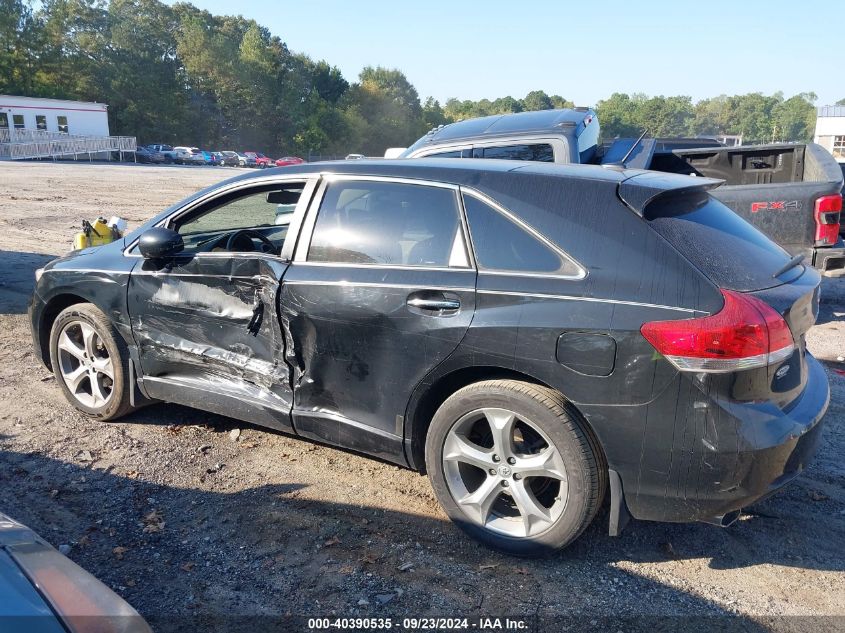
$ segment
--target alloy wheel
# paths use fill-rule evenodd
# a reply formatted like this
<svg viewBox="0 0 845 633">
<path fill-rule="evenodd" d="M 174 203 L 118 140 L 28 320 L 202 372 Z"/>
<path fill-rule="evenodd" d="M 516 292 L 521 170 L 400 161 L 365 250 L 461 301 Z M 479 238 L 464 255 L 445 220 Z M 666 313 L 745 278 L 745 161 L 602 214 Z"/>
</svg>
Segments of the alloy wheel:
<svg viewBox="0 0 845 633">
<path fill-rule="evenodd" d="M 482 408 L 462 416 L 451 428 L 445 438 L 442 455 L 443 470 L 450 493 L 458 506 L 470 521 L 492 531 L 512 537 L 532 537 L 549 529 L 562 516 L 568 497 L 568 481 L 566 467 L 559 450 L 537 425 L 512 411 L 500 408 Z"/>
<path fill-rule="evenodd" d="M 58 351 L 59 368 L 62 379 L 73 397 L 82 405 L 89 408 L 99 408 L 107 404 L 112 396 L 114 380 L 114 365 L 102 338 L 90 323 L 80 320 L 75 320 L 67 323 L 60 332 L 57 345 Z"/>
</svg>

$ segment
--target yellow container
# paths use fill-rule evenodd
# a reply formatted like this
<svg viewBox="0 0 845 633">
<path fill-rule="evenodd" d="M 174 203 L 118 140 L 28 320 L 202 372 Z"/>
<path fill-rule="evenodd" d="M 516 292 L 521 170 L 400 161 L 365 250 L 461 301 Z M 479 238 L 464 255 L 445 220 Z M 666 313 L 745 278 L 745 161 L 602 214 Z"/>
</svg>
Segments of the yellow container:
<svg viewBox="0 0 845 633">
<path fill-rule="evenodd" d="M 108 225 L 106 219 L 102 217 L 98 217 L 93 224 L 83 220 L 83 230 L 75 235 L 73 245 L 75 250 L 111 243 L 114 239 L 114 235 L 112 229 Z"/>
</svg>

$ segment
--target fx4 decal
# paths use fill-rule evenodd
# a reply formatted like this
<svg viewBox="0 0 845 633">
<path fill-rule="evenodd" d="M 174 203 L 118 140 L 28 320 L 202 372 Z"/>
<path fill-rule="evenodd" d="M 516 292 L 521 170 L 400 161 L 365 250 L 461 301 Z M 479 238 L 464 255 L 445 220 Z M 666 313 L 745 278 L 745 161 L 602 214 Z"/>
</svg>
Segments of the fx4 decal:
<svg viewBox="0 0 845 633">
<path fill-rule="evenodd" d="M 775 210 L 797 210 L 801 208 L 800 200 L 793 200 L 791 201 L 779 201 L 757 202 L 751 202 L 751 212 L 756 213 L 760 211 Z"/>
</svg>

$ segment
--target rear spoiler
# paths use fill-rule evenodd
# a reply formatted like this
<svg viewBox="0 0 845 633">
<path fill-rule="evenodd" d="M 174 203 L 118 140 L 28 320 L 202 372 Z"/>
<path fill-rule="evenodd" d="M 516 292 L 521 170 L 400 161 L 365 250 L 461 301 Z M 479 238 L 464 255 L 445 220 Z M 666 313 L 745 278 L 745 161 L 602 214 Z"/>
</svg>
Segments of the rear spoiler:
<svg viewBox="0 0 845 633">
<path fill-rule="evenodd" d="M 621 200 L 636 213 L 642 217 L 646 206 L 657 198 L 665 194 L 690 193 L 709 191 L 723 184 L 724 180 L 673 174 L 663 172 L 646 171 L 637 173 L 621 182 L 618 186 L 618 194 Z"/>
</svg>

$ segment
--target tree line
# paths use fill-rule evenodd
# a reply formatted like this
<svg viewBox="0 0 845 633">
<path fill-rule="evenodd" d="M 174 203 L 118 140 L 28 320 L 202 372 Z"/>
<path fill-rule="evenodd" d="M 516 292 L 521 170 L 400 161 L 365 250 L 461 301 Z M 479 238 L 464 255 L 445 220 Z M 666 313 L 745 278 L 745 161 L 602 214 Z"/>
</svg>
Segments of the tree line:
<svg viewBox="0 0 845 633">
<path fill-rule="evenodd" d="M 535 89 L 519 100 L 510 96 L 476 101 L 451 98 L 442 105 L 431 97 L 423 100 L 402 71 L 378 67 L 365 67 L 355 81 L 348 81 L 336 66 L 290 50 L 281 38 L 253 20 L 238 16 L 217 16 L 186 3 L 167 5 L 155 0 L 59 0 L 0 0 L 0 93 L 104 102 L 108 104 L 112 134 L 136 136 L 143 143 L 159 142 L 217 148 L 253 149 L 273 154 L 344 154 L 350 151 L 380 156 L 386 147 L 407 146 L 432 127 L 476 116 L 574 106 L 570 100 Z M 695 102 L 689 97 L 615 93 L 596 104 L 604 138 L 637 136 L 645 130 L 655 136 L 742 135 L 745 142 L 808 141 L 812 138 L 815 121 L 814 93 L 803 93 L 786 98 L 782 93 L 720 96 Z"/>
</svg>

